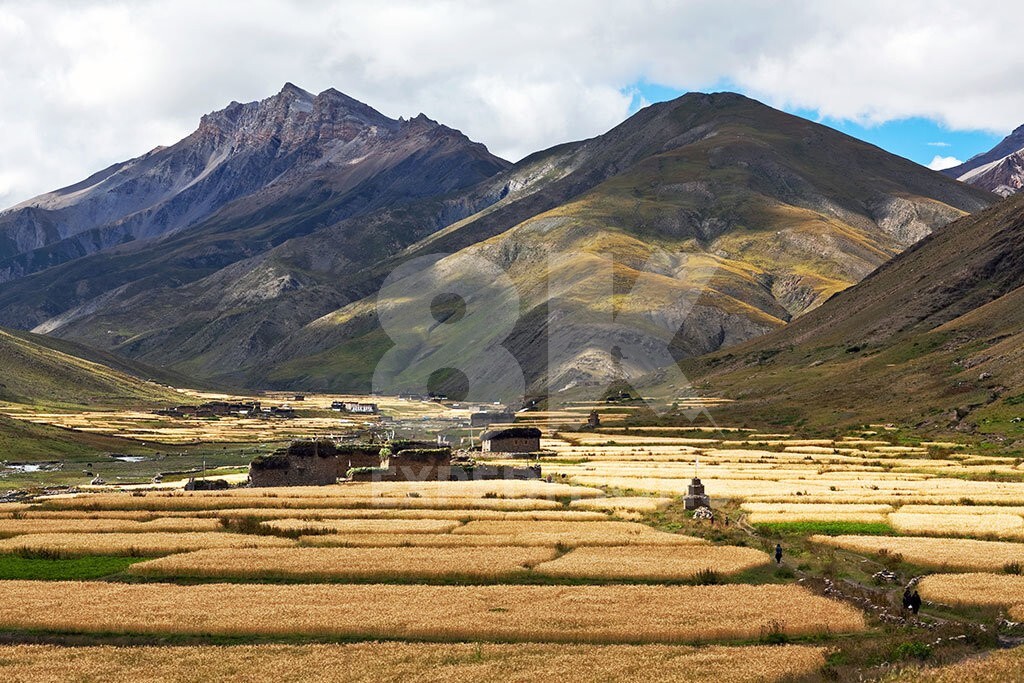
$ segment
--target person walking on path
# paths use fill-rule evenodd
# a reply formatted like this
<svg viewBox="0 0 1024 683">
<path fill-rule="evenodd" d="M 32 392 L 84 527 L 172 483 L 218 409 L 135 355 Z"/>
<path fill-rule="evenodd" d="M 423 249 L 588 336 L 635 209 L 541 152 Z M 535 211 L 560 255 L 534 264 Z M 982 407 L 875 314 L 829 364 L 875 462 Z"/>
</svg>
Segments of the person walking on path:
<svg viewBox="0 0 1024 683">
<path fill-rule="evenodd" d="M 911 596 L 909 601 L 909 605 L 911 612 L 915 615 L 917 615 L 920 609 L 923 600 L 916 589 Z"/>
<path fill-rule="evenodd" d="M 777 544 L 775 548 L 775 554 L 774 552 L 775 559 L 777 564 L 781 564 L 783 554 L 783 550 L 781 544 Z"/>
</svg>

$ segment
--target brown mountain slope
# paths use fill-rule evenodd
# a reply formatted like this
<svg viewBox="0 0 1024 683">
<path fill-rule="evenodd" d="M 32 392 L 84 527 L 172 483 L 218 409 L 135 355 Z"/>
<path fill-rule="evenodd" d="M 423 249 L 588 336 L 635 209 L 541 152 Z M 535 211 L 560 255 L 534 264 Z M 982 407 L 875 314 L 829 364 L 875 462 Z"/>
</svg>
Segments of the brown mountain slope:
<svg viewBox="0 0 1024 683">
<path fill-rule="evenodd" d="M 503 345 L 516 357 L 532 392 L 635 377 L 653 369 L 661 359 L 638 350 L 615 358 L 615 346 L 648 345 L 651 339 L 671 340 L 676 357 L 702 354 L 768 332 L 857 281 L 933 229 L 991 202 L 993 197 L 825 127 L 732 93 L 692 94 L 644 110 L 603 136 L 552 151 L 545 163 L 533 157 L 525 162 L 552 176 L 523 201 L 511 190 L 498 204 L 435 233 L 404 251 L 401 258 L 451 253 L 436 265 L 430 281 L 456 287 L 461 277 L 472 276 L 478 258 L 497 265 L 514 286 L 520 304 L 520 320 Z M 305 326 L 271 352 L 270 361 L 255 367 L 248 380 L 260 385 L 365 388 L 390 341 L 377 322 L 377 307 L 394 303 L 369 287 L 367 296 Z M 501 325 L 481 317 L 481 328 L 433 328 L 406 351 L 413 366 L 392 389 L 422 390 L 428 367 L 465 362 L 469 353 L 461 339 L 491 340 Z M 608 320 L 613 309 L 631 321 L 616 329 L 636 332 L 618 340 Z M 601 279 L 610 260 L 614 261 L 614 295 L 603 291 Z M 647 278 L 643 297 L 625 297 L 639 278 Z M 552 320 L 556 320 L 559 359 L 551 360 Z M 497 385 L 505 372 L 495 366 L 482 382 Z M 516 176 L 526 170 L 519 165 L 487 182 Z M 514 211 L 524 201 L 534 201 L 532 211 Z"/>
<path fill-rule="evenodd" d="M 1024 437 L 1024 429 L 1012 419 L 1024 414 L 1024 365 L 1021 361 L 1024 331 L 1024 197 L 1012 197 L 987 210 L 950 224 L 878 269 L 872 275 L 781 330 L 733 349 L 692 361 L 686 368 L 702 390 L 739 400 L 721 413 L 724 417 L 770 422 L 804 421 L 818 426 L 897 421 L 944 429 L 951 427 L 1015 438 Z"/>
</svg>

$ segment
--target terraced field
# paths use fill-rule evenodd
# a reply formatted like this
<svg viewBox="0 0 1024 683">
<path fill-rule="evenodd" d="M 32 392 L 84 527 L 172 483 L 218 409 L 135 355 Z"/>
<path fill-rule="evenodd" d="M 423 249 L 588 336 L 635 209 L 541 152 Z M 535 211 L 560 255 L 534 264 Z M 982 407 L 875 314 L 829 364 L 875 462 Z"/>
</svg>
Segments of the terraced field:
<svg viewBox="0 0 1024 683">
<path fill-rule="evenodd" d="M 869 657 L 892 662 L 901 638 L 936 640 L 934 629 L 966 628 L 980 620 L 1024 618 L 1024 596 L 1016 574 L 1023 559 L 1024 471 L 1014 460 L 972 453 L 954 444 L 899 443 L 881 428 L 834 439 L 806 439 L 741 430 L 629 428 L 610 425 L 597 432 L 563 432 L 551 424 L 582 412 L 582 405 L 536 421 L 547 431 L 543 446 L 553 454 L 541 465 L 554 481 L 346 483 L 333 486 L 189 492 L 171 488 L 109 487 L 0 505 L 0 590 L 0 630 L 28 641 L 42 633 L 77 647 L 7 646 L 0 654 L 0 673 L 39 678 L 41 657 L 52 656 L 54 671 L 87 678 L 106 660 L 112 673 L 136 660 L 156 671 L 169 671 L 167 652 L 242 681 L 261 656 L 314 669 L 328 656 L 351 664 L 353 681 L 383 666 L 395 680 L 434 680 L 438 671 L 454 680 L 530 680 L 553 674 L 569 679 L 707 680 L 841 680 Z M 712 499 L 714 522 L 684 512 L 680 498 L 698 473 Z M 905 582 L 924 573 L 922 615 L 910 619 L 896 607 Z M 936 666 L 979 651 L 950 636 L 948 649 L 936 648 Z M 188 639 L 190 648 L 128 648 L 108 643 L 120 637 L 143 644 Z M 871 656 L 859 643 L 894 643 L 891 650 Z M 873 577 L 881 568 L 893 571 L 899 582 L 888 586 Z M 781 564 L 772 557 L 776 543 L 785 548 Z"/>
</svg>

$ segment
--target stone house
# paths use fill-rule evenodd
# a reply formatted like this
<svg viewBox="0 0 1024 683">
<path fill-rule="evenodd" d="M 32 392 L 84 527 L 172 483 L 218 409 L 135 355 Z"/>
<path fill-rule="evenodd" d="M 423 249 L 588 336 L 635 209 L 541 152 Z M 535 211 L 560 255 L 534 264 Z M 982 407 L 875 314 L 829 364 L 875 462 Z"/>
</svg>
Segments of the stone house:
<svg viewBox="0 0 1024 683">
<path fill-rule="evenodd" d="M 482 444 L 481 448 L 482 452 L 501 453 L 532 453 L 540 450 L 541 431 L 533 427 L 511 427 L 509 428 L 485 432 L 481 437 Z"/>
<path fill-rule="evenodd" d="M 299 441 L 292 443 L 287 449 L 280 449 L 273 454 L 256 457 L 250 464 L 249 479 L 251 486 L 260 487 L 285 486 L 316 486 L 336 483 L 339 475 L 338 453 L 334 444 L 326 439 L 316 441 Z"/>
</svg>

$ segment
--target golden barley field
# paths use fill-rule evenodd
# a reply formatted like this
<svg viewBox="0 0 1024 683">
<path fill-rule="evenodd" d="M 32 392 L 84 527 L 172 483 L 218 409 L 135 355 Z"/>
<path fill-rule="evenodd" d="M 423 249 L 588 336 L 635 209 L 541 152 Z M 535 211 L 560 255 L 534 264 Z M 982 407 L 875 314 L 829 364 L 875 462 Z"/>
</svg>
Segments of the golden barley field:
<svg viewBox="0 0 1024 683">
<path fill-rule="evenodd" d="M 513 578 L 527 574 L 531 568 L 556 556 L 555 548 L 502 546 L 498 547 L 465 547 L 443 548 L 432 547 L 306 548 L 212 549 L 174 555 L 132 565 L 128 572 L 139 576 L 250 579 L 254 580 L 280 578 L 311 580 L 392 580 L 462 578 L 493 580 Z"/>
<path fill-rule="evenodd" d="M 469 522 L 457 528 L 454 533 L 477 534 L 509 534 L 513 535 L 531 533 L 573 534 L 578 533 L 584 535 L 594 530 L 607 534 L 639 535 L 660 533 L 650 527 L 639 523 L 623 521 L 574 522 L 568 521 L 545 521 L 529 522 L 494 520 L 478 520 Z"/>
<path fill-rule="evenodd" d="M 886 504 L 850 504 L 846 503 L 834 504 L 794 503 L 769 503 L 745 502 L 740 506 L 743 511 L 750 513 L 792 515 L 808 515 L 809 519 L 813 515 L 821 515 L 813 519 L 830 520 L 829 515 L 840 514 L 844 515 L 855 514 L 887 514 L 893 511 L 893 506 Z"/>
<path fill-rule="evenodd" d="M 755 638 L 777 631 L 793 635 L 860 632 L 867 627 L 863 615 L 852 607 L 789 585 L 652 586 L 644 585 L 576 586 L 456 586 L 357 584 L 240 585 L 236 584 L 179 585 L 17 581 L 0 582 L 0 628 L 89 633 L 267 636 L 315 636 L 371 639 L 380 637 L 442 641 L 480 640 L 642 644 L 706 642 Z"/>
<path fill-rule="evenodd" d="M 999 606 L 1011 606 L 1024 604 L 1024 576 L 988 573 L 966 573 L 964 574 L 939 574 L 926 577 L 920 582 L 919 589 L 922 597 L 937 602 L 954 605 Z"/>
<path fill-rule="evenodd" d="M 214 531 L 222 527 L 217 519 L 198 519 L 179 517 L 175 518 L 161 518 L 145 521 L 106 519 L 0 519 L 0 536 L 9 536 L 23 534 L 58 533 L 109 533 L 113 532 L 134 533 L 165 532 L 191 532 Z"/>
<path fill-rule="evenodd" d="M 722 575 L 736 574 L 755 567 L 769 564 L 771 560 L 766 553 L 749 548 L 729 546 L 666 547 L 662 546 L 586 547 L 577 548 L 556 559 L 539 564 L 535 568 L 537 573 L 553 576 L 588 579 L 673 580 L 691 579 L 706 569 Z"/>
<path fill-rule="evenodd" d="M 99 555 L 161 555 L 210 548 L 246 548 L 294 546 L 297 542 L 286 538 L 215 532 L 181 533 L 159 532 L 141 533 L 44 533 L 23 535 L 0 540 L 0 553 L 11 553 L 23 550 L 74 556 Z"/>
<path fill-rule="evenodd" d="M 1024 506 L 1024 481 L 1019 480 L 1023 469 L 1014 461 L 1003 457 L 971 454 L 950 443 L 923 443 L 918 446 L 897 445 L 881 439 L 846 437 L 835 439 L 801 439 L 788 435 L 744 435 L 743 439 L 723 438 L 721 434 L 706 434 L 702 444 L 686 437 L 646 436 L 640 432 L 625 434 L 559 434 L 545 445 L 559 455 L 559 461 L 550 463 L 546 469 L 581 485 L 613 487 L 663 496 L 683 495 L 691 477 L 698 472 L 713 500 L 794 504 L 936 504 L 955 505 L 968 498 L 971 503 Z M 780 511 L 748 510 L 762 521 L 815 521 L 810 510 L 780 515 Z M 882 521 L 877 516 L 858 519 L 852 514 L 831 517 L 831 521 Z M 699 468 L 694 467 L 694 459 L 699 458 Z M 944 449 L 940 454 L 929 449 Z"/>
<path fill-rule="evenodd" d="M 378 519 L 367 518 L 359 519 L 308 520 L 288 519 L 271 520 L 264 522 L 266 526 L 284 531 L 298 531 L 308 533 L 326 532 L 335 533 L 398 533 L 403 534 L 426 533 L 447 533 L 459 527 L 461 522 L 455 520 L 435 519 Z M 527 524 L 534 522 L 523 522 Z"/>
<path fill-rule="evenodd" d="M 979 515 L 1014 515 L 1024 517 L 1024 506 L 1000 505 L 929 505 L 911 504 L 902 506 L 898 511 L 902 513 L 923 514 L 956 514 Z"/>
<path fill-rule="evenodd" d="M 667 506 L 672 502 L 672 498 L 658 497 L 618 497 L 590 498 L 575 500 L 570 503 L 571 509 L 602 511 L 617 513 L 622 511 L 631 512 L 654 512 Z"/>
<path fill-rule="evenodd" d="M 178 494 L 167 494 L 139 496 L 124 494 L 90 494 L 45 500 L 44 509 L 87 511 L 205 511 L 240 508 L 329 509 L 475 509 L 513 511 L 518 510 L 563 510 L 559 501 L 533 498 L 436 498 L 414 497 L 347 497 L 335 496 L 313 497 L 282 496 L 250 493 L 256 489 L 244 489 L 249 495 L 223 496 L 190 496 Z"/>
<path fill-rule="evenodd" d="M 838 522 L 842 521 L 868 523 L 887 523 L 889 513 L 893 510 L 892 506 L 885 504 L 811 504 L 789 503 L 748 503 L 741 504 L 741 508 L 747 515 L 747 521 L 753 524 L 816 521 Z"/>
<path fill-rule="evenodd" d="M 299 536 L 299 545 L 315 547 L 374 548 L 403 547 L 423 547 L 434 548 L 467 547 L 555 547 L 564 537 L 556 535 L 534 535 L 529 539 L 507 535 L 467 534 L 411 534 L 383 533 L 375 534 L 358 533 L 354 534 L 335 534 Z"/>
<path fill-rule="evenodd" d="M 993 652 L 953 664 L 939 667 L 911 667 L 891 677 L 885 679 L 885 683 L 1016 683 L 1024 679 L 1024 647 L 1017 647 L 1013 649 Z"/>
<path fill-rule="evenodd" d="M 533 522 L 483 521 L 471 521 L 454 529 L 452 535 L 490 535 L 510 537 L 516 545 L 545 544 L 549 542 L 570 545 L 683 545 L 702 544 L 707 542 L 695 537 L 663 532 L 639 523 L 622 521 L 580 522 L 549 521 Z"/>
<path fill-rule="evenodd" d="M 1024 544 L 1000 541 L 987 541 L 957 538 L 865 536 L 848 535 L 844 536 L 828 536 L 814 535 L 810 541 L 859 552 L 872 553 L 886 553 L 892 556 L 899 555 L 907 562 L 927 567 L 958 570 L 1002 570 L 1006 564 L 1013 562 L 1024 562 Z"/>
<path fill-rule="evenodd" d="M 135 683 L 144 671 L 146 680 L 173 683 L 194 682 L 199 671 L 206 680 L 227 683 L 248 683 L 257 680 L 303 683 L 330 683 L 339 680 L 339 671 L 349 683 L 534 683 L 541 680 L 557 680 L 566 683 L 589 683 L 593 681 L 618 681 L 622 683 L 701 683 L 710 679 L 722 683 L 773 683 L 812 674 L 824 665 L 825 648 L 799 645 L 775 646 L 708 646 L 699 648 L 665 645 L 458 644 L 373 642 L 337 645 L 277 645 L 165 647 L 59 647 L 40 645 L 0 646 L 0 678 L 19 683 L 42 681 L 108 681 L 112 683 Z"/>
<path fill-rule="evenodd" d="M 413 508 L 406 509 L 356 508 L 339 509 L 319 508 L 225 508 L 206 510 L 172 510 L 158 511 L 136 510 L 29 510 L 18 513 L 19 518 L 45 520 L 76 519 L 153 521 L 157 519 L 182 518 L 207 519 L 254 517 L 264 519 L 363 519 L 367 518 L 388 519 L 441 519 L 467 521 L 472 520 L 597 521 L 609 519 L 607 514 L 593 511 L 556 509 L 528 510 Z"/>
<path fill-rule="evenodd" d="M 697 537 L 657 532 L 646 534 L 628 534 L 604 533 L 599 530 L 586 530 L 576 533 L 536 532 L 517 534 L 388 534 L 336 534 L 299 536 L 300 545 L 323 547 L 485 547 L 495 546 L 548 547 L 628 546 L 635 547 L 658 546 L 682 547 L 707 544 L 705 540 Z"/>
<path fill-rule="evenodd" d="M 943 536 L 995 536 L 1009 538 L 1024 538 L 1024 518 L 1013 514 L 929 513 L 919 513 L 905 512 L 901 511 L 889 515 L 889 522 L 894 529 L 902 533 Z"/>
</svg>

